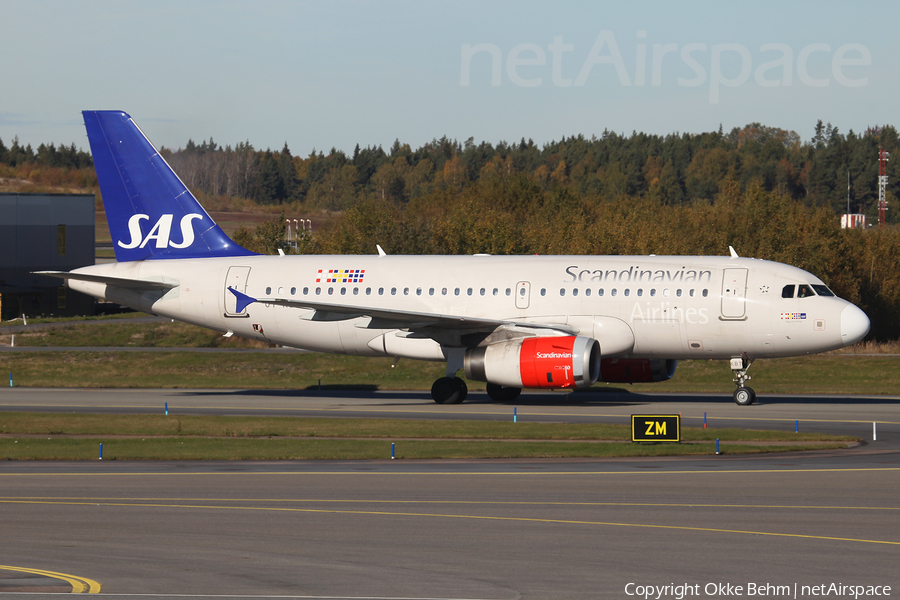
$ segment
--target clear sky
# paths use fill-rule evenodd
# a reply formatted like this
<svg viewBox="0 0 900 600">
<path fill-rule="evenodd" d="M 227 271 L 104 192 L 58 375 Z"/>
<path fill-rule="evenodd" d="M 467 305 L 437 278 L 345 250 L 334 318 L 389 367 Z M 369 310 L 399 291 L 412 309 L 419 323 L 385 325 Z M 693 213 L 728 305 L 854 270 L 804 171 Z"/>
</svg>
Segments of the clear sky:
<svg viewBox="0 0 900 600">
<path fill-rule="evenodd" d="M 896 109 L 900 82 L 900 2 L 768 1 L 493 2 L 458 0 L 435 2 L 391 0 L 382 2 L 155 0 L 149 2 L 0 0 L 0 138 L 8 146 L 15 135 L 22 144 L 59 143 L 88 147 L 80 115 L 82 109 L 121 109 L 131 114 L 155 145 L 176 148 L 213 137 L 220 145 L 248 141 L 258 148 L 280 149 L 286 141 L 293 153 L 383 145 L 387 150 L 396 138 L 414 148 L 435 138 L 497 142 L 531 138 L 540 144 L 569 135 L 600 136 L 605 129 L 626 134 L 637 131 L 659 134 L 729 129 L 753 122 L 794 130 L 808 141 L 819 118 L 846 132 L 880 124 L 900 125 Z"/>
</svg>

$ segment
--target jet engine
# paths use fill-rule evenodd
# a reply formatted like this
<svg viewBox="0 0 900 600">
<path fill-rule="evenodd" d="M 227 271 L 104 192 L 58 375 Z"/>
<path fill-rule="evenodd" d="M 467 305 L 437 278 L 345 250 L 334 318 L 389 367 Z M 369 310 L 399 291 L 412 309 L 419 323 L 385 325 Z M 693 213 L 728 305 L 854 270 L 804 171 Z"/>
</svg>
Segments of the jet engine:
<svg viewBox="0 0 900 600">
<path fill-rule="evenodd" d="M 502 386 L 517 388 L 577 388 L 588 387 L 595 383 L 600 373 L 600 348 L 598 340 L 583 336 L 545 336 L 541 337 L 530 337 L 473 348 L 466 351 L 464 365 L 466 377 L 471 380 L 483 381 Z"/>
<path fill-rule="evenodd" d="M 656 359 L 613 358 L 600 360 L 600 380 L 609 383 L 630 383 L 659 382 L 671 379 L 674 375 L 678 360 L 666 359 Z"/>
</svg>

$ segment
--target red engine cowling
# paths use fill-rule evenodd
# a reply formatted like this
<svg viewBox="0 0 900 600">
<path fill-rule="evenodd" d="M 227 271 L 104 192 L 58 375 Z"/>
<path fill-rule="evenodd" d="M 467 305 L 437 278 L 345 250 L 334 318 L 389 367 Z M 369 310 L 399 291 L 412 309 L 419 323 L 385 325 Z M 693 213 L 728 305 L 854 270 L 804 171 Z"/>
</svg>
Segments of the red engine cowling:
<svg viewBox="0 0 900 600">
<path fill-rule="evenodd" d="M 628 383 L 659 382 L 671 379 L 674 375 L 678 360 L 664 359 L 640 359 L 626 358 L 618 359 L 601 359 L 599 380 L 610 383 Z"/>
<path fill-rule="evenodd" d="M 472 380 L 483 381 L 509 387 L 524 388 L 575 388 L 588 387 L 595 383 L 600 373 L 600 346 L 595 339 L 583 336 L 546 336 L 525 338 L 478 347 L 467 350 L 464 363 L 466 377 Z"/>
</svg>

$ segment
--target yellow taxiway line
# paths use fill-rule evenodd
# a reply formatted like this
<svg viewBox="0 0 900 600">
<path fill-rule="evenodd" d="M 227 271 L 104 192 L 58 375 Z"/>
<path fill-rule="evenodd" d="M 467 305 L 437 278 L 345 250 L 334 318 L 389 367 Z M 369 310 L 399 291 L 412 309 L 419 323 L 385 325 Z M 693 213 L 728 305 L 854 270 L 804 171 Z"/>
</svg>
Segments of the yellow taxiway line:
<svg viewBox="0 0 900 600">
<path fill-rule="evenodd" d="M 99 593 L 101 588 L 100 583 L 90 579 L 73 575 L 37 569 L 0 565 L 0 569 L 44 576 L 65 581 L 73 587 L 72 593 Z"/>
</svg>

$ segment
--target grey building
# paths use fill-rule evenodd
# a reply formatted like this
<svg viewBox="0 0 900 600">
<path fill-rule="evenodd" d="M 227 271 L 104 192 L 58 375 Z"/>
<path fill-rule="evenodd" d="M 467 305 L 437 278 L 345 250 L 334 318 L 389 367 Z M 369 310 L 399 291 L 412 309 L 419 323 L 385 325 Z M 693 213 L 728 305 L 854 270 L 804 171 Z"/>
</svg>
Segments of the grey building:
<svg viewBox="0 0 900 600">
<path fill-rule="evenodd" d="M 95 215 L 93 194 L 44 194 L 0 193 L 0 318 L 7 320 L 23 314 L 27 316 L 50 315 L 94 315 L 94 300 L 84 295 L 65 288 L 60 279 L 32 274 L 34 270 L 67 270 L 95 263 Z"/>
</svg>

